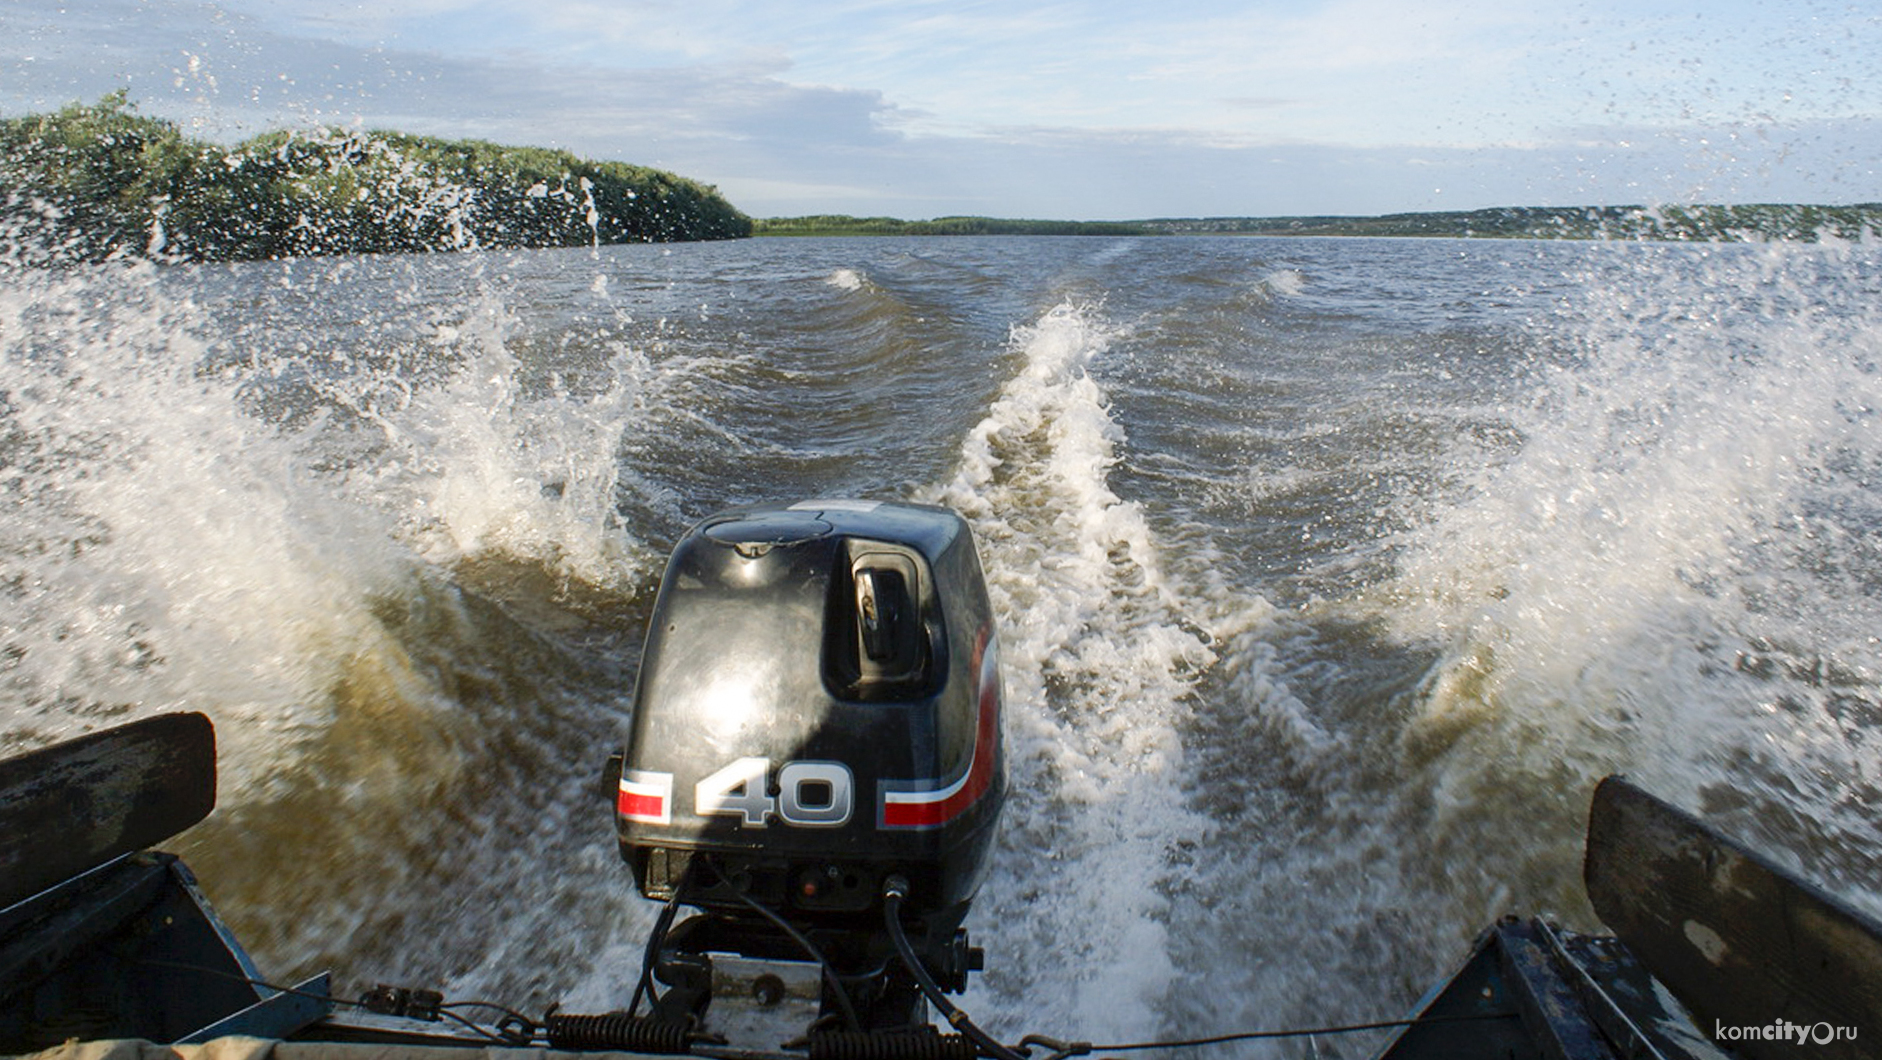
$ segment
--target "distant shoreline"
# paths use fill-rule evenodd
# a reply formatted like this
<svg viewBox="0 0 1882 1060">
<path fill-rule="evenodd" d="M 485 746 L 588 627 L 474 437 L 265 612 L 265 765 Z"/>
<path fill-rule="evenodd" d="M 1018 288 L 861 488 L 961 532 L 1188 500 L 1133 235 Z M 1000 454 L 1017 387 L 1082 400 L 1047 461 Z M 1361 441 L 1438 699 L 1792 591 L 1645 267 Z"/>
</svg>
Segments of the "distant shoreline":
<svg viewBox="0 0 1882 1060">
<path fill-rule="evenodd" d="M 140 115 L 122 90 L 89 105 L 75 103 L 55 113 L 0 119 L 0 252 L 28 262 L 98 261 L 122 255 L 166 262 L 263 260 L 335 254 L 500 249 L 791 236 L 1134 236 L 1187 235 L 1421 237 L 1715 242 L 1861 240 L 1882 236 L 1882 204 L 1523 207 L 1364 216 L 1158 218 L 1132 221 L 1070 221 L 957 216 L 923 220 L 835 215 L 751 219 L 709 185 L 651 168 L 583 159 L 563 151 L 369 131 L 331 129 L 269 132 L 228 148 L 192 139 L 173 123 Z"/>
<path fill-rule="evenodd" d="M 1120 222 L 1084 222 L 965 217 L 946 217 L 920 221 L 839 215 L 754 219 L 753 237 L 1012 235 L 1118 236 L 1190 235 L 1422 237 L 1536 239 L 1705 241 L 1709 242 L 1859 240 L 1882 235 L 1882 203 L 1848 205 L 1757 204 L 1743 205 L 1525 207 L 1366 216 L 1320 216 L 1167 218 Z"/>
</svg>

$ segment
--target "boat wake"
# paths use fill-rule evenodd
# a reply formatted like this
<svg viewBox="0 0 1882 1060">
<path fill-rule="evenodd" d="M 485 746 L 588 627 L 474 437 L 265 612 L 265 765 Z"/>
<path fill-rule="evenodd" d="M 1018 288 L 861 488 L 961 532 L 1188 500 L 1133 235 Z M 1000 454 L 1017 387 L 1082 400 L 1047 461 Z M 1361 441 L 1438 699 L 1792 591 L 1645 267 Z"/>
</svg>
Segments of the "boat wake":
<svg viewBox="0 0 1882 1060">
<path fill-rule="evenodd" d="M 995 1032 L 1077 1027 L 1080 1034 L 1139 1036 L 1156 1032 L 1161 998 L 1178 976 L 1169 948 L 1167 887 L 1183 851 L 1199 843 L 1207 827 L 1185 804 L 1183 728 L 1196 675 L 1214 660 L 1207 632 L 1183 618 L 1180 600 L 1166 583 L 1163 557 L 1142 509 L 1111 492 L 1105 477 L 1125 439 L 1087 367 L 1110 346 L 1116 328 L 1092 307 L 1062 304 L 1013 334 L 1018 370 L 962 444 L 960 468 L 952 480 L 922 499 L 951 506 L 970 519 L 979 540 L 996 614 L 1001 615 L 1011 786 L 1000 859 L 974 915 L 989 928 L 989 972 L 970 998 Z"/>
<path fill-rule="evenodd" d="M 1877 325 L 1863 248 L 1488 247 L 1463 263 L 1402 243 L 1292 244 L 1284 267 L 1253 242 L 1166 244 L 963 243 L 962 264 L 820 244 L 705 248 L 694 262 L 624 247 L 599 254 L 356 259 L 193 270 L 118 263 L 56 271 L 12 266 L 0 302 L 1 745 L 16 750 L 161 710 L 205 710 L 223 735 L 222 809 L 186 841 L 220 905 L 272 971 L 342 969 L 539 1007 L 557 999 L 594 1012 L 621 1005 L 651 915 L 616 857 L 596 776 L 623 733 L 648 608 L 665 550 L 691 520 L 731 503 L 854 493 L 948 504 L 971 520 L 1001 623 L 1012 791 L 996 863 L 970 924 L 989 959 L 964 1003 L 1001 1038 L 1034 1031 L 1119 1040 L 1397 1014 L 1488 920 L 1515 908 L 1590 927 L 1576 880 L 1588 790 L 1615 769 L 1775 850 L 1859 903 L 1875 844 L 1882 579 Z M 1486 273 L 1505 286 L 1493 307 L 1471 301 Z M 1104 305 L 1060 298 L 1111 289 Z"/>
</svg>

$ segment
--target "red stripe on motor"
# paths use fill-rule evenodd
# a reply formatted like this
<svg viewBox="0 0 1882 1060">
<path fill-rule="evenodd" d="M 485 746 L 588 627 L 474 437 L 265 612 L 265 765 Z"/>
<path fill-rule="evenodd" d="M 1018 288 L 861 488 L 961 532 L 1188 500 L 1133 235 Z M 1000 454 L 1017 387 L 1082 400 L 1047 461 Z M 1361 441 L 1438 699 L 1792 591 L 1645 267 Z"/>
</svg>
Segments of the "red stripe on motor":
<svg viewBox="0 0 1882 1060">
<path fill-rule="evenodd" d="M 991 786 L 996 764 L 999 733 L 999 686 L 997 673 L 981 683 L 979 698 L 975 739 L 968 772 L 950 792 L 890 793 L 885 796 L 882 808 L 882 827 L 932 827 L 948 823 L 971 808 Z M 988 651 L 989 645 L 983 639 L 980 652 Z"/>
<path fill-rule="evenodd" d="M 634 819 L 663 820 L 665 816 L 665 796 L 634 793 L 622 789 L 619 795 L 618 808 L 620 815 Z"/>
</svg>

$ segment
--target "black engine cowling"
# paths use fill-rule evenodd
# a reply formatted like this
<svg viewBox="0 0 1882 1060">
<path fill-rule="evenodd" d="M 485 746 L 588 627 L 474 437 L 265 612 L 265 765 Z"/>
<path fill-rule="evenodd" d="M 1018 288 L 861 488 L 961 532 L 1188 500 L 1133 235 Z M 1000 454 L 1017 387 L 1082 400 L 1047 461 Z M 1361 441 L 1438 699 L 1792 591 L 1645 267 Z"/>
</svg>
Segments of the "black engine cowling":
<svg viewBox="0 0 1882 1060">
<path fill-rule="evenodd" d="M 911 882 L 908 910 L 918 918 L 957 923 L 985 873 L 1005 790 L 999 669 L 991 611 L 970 530 L 959 516 L 945 508 L 845 500 L 741 508 L 710 517 L 688 532 L 672 552 L 650 620 L 615 812 L 621 852 L 644 896 L 667 899 L 690 868 L 685 904 L 738 911 L 750 898 L 796 922 L 836 925 L 879 915 L 882 881 L 897 874 Z"/>
</svg>

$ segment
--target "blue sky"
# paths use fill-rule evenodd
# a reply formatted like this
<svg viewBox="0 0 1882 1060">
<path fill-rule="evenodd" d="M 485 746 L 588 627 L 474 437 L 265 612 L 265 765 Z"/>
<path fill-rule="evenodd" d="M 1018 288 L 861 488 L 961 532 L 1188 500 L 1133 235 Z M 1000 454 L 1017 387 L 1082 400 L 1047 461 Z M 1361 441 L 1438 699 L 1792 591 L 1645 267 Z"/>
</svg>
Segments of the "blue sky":
<svg viewBox="0 0 1882 1060">
<path fill-rule="evenodd" d="M 141 109 L 222 140 L 273 127 L 313 124 L 373 127 L 566 148 L 588 156 L 659 166 L 714 184 L 754 216 L 831 212 L 926 217 L 960 213 L 1062 218 L 1379 213 L 1492 206 L 1745 201 L 1882 202 L 1882 2 L 1675 0 L 1371 0 L 1118 3 L 986 0 L 688 0 L 687 4 L 622 0 L 0 0 L 0 113 L 25 114 L 126 87 Z"/>
</svg>

